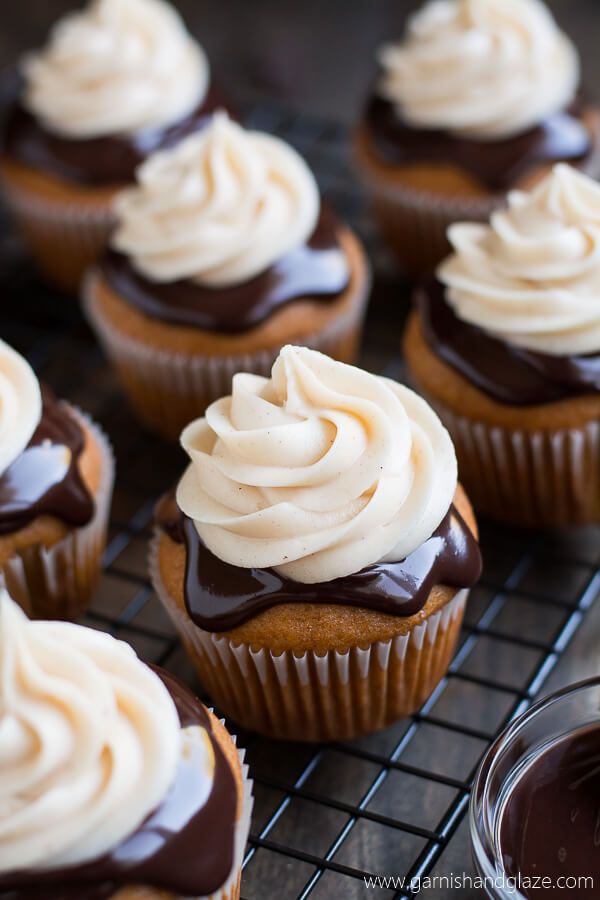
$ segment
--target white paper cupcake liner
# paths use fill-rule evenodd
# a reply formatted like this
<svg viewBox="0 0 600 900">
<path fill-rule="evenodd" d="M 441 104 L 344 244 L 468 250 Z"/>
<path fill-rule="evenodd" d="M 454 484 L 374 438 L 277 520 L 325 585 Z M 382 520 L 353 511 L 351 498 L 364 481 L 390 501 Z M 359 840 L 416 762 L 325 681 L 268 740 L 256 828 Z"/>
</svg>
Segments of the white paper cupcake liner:
<svg viewBox="0 0 600 900">
<path fill-rule="evenodd" d="M 257 351 L 223 356 L 199 356 L 160 350 L 121 333 L 102 315 L 94 292 L 98 276 L 92 271 L 84 280 L 82 299 L 84 311 L 108 358 L 112 361 L 135 414 L 145 427 L 163 436 L 176 439 L 187 424 L 202 414 L 211 402 L 230 393 L 233 375 L 240 371 L 268 376 L 283 344 Z M 305 345 L 347 362 L 353 362 L 360 336 L 368 297 L 367 289 L 362 299 L 323 329 L 310 334 L 301 341 Z"/>
<path fill-rule="evenodd" d="M 600 422 L 591 421 L 581 427 L 547 431 L 503 428 L 472 420 L 457 414 L 428 397 L 452 436 L 458 457 L 460 477 L 476 509 L 509 524 L 532 527 L 557 527 L 598 522 L 600 503 Z"/>
<path fill-rule="evenodd" d="M 101 476 L 98 490 L 95 496 L 95 511 L 89 523 L 83 527 L 71 528 L 67 536 L 51 547 L 33 544 L 10 558 L 3 566 L 0 574 L 3 582 L 14 600 L 19 603 L 31 618 L 76 619 L 88 605 L 100 573 L 102 554 L 105 546 L 115 469 L 113 453 L 109 443 L 101 429 L 85 414 L 71 406 L 72 411 L 89 431 L 99 450 L 101 465 Z"/>
<path fill-rule="evenodd" d="M 106 244 L 114 223 L 113 203 L 104 197 L 96 203 L 69 203 L 29 191 L 9 178 L 3 178 L 4 195 L 17 223 L 19 230 L 27 244 L 40 270 L 48 282 L 68 293 L 77 294 L 84 272 L 95 261 Z"/>
<path fill-rule="evenodd" d="M 286 740 L 321 741 L 347 739 L 381 729 L 419 708 L 445 674 L 452 657 L 462 622 L 468 590 L 459 590 L 448 603 L 405 634 L 366 646 L 355 646 L 345 652 L 331 651 L 323 655 L 312 652 L 274 654 L 265 649 L 255 650 L 249 646 L 203 630 L 194 624 L 184 608 L 167 591 L 159 571 L 157 534 L 152 543 L 150 553 L 150 572 L 155 589 L 173 622 L 208 694 L 227 717 L 249 729 Z"/>
<path fill-rule="evenodd" d="M 451 250 L 446 233 L 450 224 L 459 221 L 483 222 L 488 220 L 492 212 L 504 203 L 504 195 L 498 194 L 483 197 L 435 194 L 426 190 L 396 183 L 384 177 L 368 174 L 365 178 L 374 213 L 382 232 L 388 243 L 408 271 L 418 273 L 433 269 Z"/>
</svg>

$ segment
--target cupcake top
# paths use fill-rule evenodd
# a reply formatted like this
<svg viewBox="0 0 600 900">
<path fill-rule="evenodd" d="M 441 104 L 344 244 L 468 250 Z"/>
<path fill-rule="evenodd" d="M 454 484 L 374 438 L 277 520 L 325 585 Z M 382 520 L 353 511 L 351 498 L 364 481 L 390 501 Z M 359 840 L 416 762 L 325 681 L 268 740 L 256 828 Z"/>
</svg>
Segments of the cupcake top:
<svg viewBox="0 0 600 900">
<path fill-rule="evenodd" d="M 301 156 L 281 139 L 265 133 L 245 130 L 220 110 L 200 133 L 190 136 L 171 149 L 154 154 L 137 170 L 137 185 L 120 193 L 116 203 L 117 226 L 112 237 L 113 252 L 103 260 L 103 274 L 119 295 L 143 313 L 175 324 L 226 331 L 241 331 L 257 325 L 284 304 L 299 298 L 332 299 L 347 287 L 350 265 L 338 240 L 338 224 L 330 211 L 321 207 L 318 188 L 314 176 Z"/>
<path fill-rule="evenodd" d="M 431 536 L 448 511 L 457 485 L 456 459 L 449 435 L 426 402 L 401 385 L 338 362 L 307 348 L 287 346 L 281 351 L 269 379 L 248 374 L 234 375 L 232 395 L 212 404 L 204 416 L 186 428 L 180 441 L 192 461 L 177 489 L 177 504 L 192 520 L 210 552 L 234 566 L 273 568 L 294 580 L 309 584 L 347 576 L 377 561 L 401 561 Z"/>
<path fill-rule="evenodd" d="M 0 339 L 0 535 L 13 532 L 27 526 L 38 516 L 49 515 L 57 518 L 67 525 L 82 526 L 89 522 L 94 512 L 94 500 L 82 478 L 80 464 L 85 445 L 85 436 L 80 420 L 67 405 L 56 400 L 48 388 L 41 387 L 34 372 L 24 358 Z"/>
<path fill-rule="evenodd" d="M 509 192 L 506 208 L 493 213 L 489 224 L 460 223 L 450 226 L 448 235 L 454 251 L 439 267 L 438 276 L 446 288 L 446 299 L 459 319 L 484 329 L 487 333 L 516 346 L 555 355 L 600 353 L 600 310 L 597 305 L 600 292 L 600 184 L 566 165 L 558 165 L 530 192 Z"/>
<path fill-rule="evenodd" d="M 208 87 L 209 69 L 203 49 L 190 36 L 175 9 L 161 0 L 92 0 L 85 9 L 68 14 L 55 25 L 45 48 L 25 56 L 22 68 L 25 80 L 23 103 L 52 133 L 73 139 L 95 138 L 163 128 L 186 117 L 203 101 Z"/>
<path fill-rule="evenodd" d="M 489 224 L 456 223 L 447 232 L 454 251 L 438 268 L 437 281 L 419 293 L 419 307 L 425 338 L 437 353 L 477 387 L 501 402 L 518 405 L 552 402 L 574 396 L 600 391 L 600 318 L 597 299 L 600 291 L 600 187 L 597 182 L 565 164 L 557 165 L 531 192 L 510 191 L 506 208 L 493 212 Z"/>
<path fill-rule="evenodd" d="M 53 898 L 71 884 L 122 883 L 156 885 L 183 895 L 205 896 L 226 882 L 232 866 L 236 795 L 234 778 L 211 734 L 210 724 L 200 703 L 166 675 L 164 679 L 140 661 L 131 647 L 107 634 L 67 622 L 30 621 L 4 590 L 0 592 L 0 819 L 0 891 L 44 889 L 44 897 Z M 216 830 L 222 845 L 216 852 L 222 871 L 205 881 L 193 860 L 183 860 L 181 850 L 195 845 L 199 856 L 215 850 L 209 830 Z M 225 822 L 203 816 L 218 786 Z"/>
<path fill-rule="evenodd" d="M 441 129 L 463 137 L 494 141 L 519 134 L 568 106 L 574 98 L 579 82 L 579 60 L 573 44 L 557 27 L 549 11 L 539 0 L 432 0 L 410 18 L 405 36 L 399 44 L 385 46 L 380 53 L 383 74 L 379 87 L 380 93 L 395 105 L 403 119 L 416 128 Z"/>
</svg>

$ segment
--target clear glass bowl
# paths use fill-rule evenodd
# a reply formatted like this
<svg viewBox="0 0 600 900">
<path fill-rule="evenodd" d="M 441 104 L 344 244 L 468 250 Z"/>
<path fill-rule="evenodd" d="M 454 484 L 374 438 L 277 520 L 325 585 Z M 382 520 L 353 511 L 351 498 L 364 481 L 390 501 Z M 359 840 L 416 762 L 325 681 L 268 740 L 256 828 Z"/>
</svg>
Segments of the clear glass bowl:
<svg viewBox="0 0 600 900">
<path fill-rule="evenodd" d="M 518 777 L 534 758 L 558 740 L 587 726 L 600 726 L 600 677 L 580 682 L 548 696 L 533 706 L 509 725 L 490 748 L 482 761 L 474 783 L 470 806 L 470 828 L 474 862 L 479 876 L 484 879 L 486 894 L 493 900 L 525 900 L 524 896 L 512 882 L 508 881 L 503 867 L 499 836 L 500 824 L 505 804 Z"/>
</svg>

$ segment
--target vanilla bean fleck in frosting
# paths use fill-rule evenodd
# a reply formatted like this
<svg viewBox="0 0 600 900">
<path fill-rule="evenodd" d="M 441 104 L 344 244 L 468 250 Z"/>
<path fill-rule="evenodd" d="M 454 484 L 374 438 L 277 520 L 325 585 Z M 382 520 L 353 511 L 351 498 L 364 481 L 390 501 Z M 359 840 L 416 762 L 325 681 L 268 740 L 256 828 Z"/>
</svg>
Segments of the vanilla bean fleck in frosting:
<svg viewBox="0 0 600 900">
<path fill-rule="evenodd" d="M 133 833 L 163 799 L 174 781 L 184 740 L 175 705 L 159 677 L 139 660 L 130 646 L 106 634 L 65 622 L 30 621 L 4 590 L 0 592 L 0 874 L 14 871 L 63 868 L 96 859 Z M 206 778 L 208 796 L 212 779 Z"/>
<path fill-rule="evenodd" d="M 378 377 L 305 348 L 285 346 L 275 362 L 270 379 L 248 374 L 234 375 L 232 395 L 210 405 L 205 416 L 187 427 L 180 441 L 192 460 L 177 489 L 177 501 L 183 512 L 193 520 L 200 536 L 212 554 L 231 565 L 275 569 L 295 581 L 317 583 L 352 574 L 377 561 L 401 561 L 430 537 L 448 511 L 457 485 L 456 459 L 450 437 L 431 408 L 413 392 L 391 380 Z"/>
<path fill-rule="evenodd" d="M 227 287 L 250 279 L 310 238 L 318 220 L 320 201 L 315 179 L 303 159 L 284 141 L 266 133 L 246 131 L 220 111 L 203 131 L 184 140 L 176 148 L 155 153 L 137 171 L 138 186 L 122 192 L 117 202 L 118 226 L 113 237 L 113 246 L 130 257 L 134 267 L 151 280 L 164 283 L 186 278 L 208 287 Z"/>
<path fill-rule="evenodd" d="M 175 9 L 163 0 L 93 0 L 85 9 L 67 15 L 53 27 L 47 47 L 26 56 L 23 65 L 25 80 L 24 104 L 51 131 L 68 138 L 83 139 L 140 132 L 173 124 L 191 113 L 204 100 L 209 80 L 209 66 L 203 50 L 189 34 Z"/>
<path fill-rule="evenodd" d="M 2 340 L 0 340 L 0 475 L 4 473 L 14 460 L 19 456 L 29 443 L 40 421 L 42 413 L 42 398 L 40 386 L 37 377 L 25 359 Z"/>
<path fill-rule="evenodd" d="M 563 163 L 559 165 L 530 192 L 515 191 L 508 194 L 508 207 L 493 214 L 489 224 L 456 223 L 447 231 L 454 251 L 438 268 L 438 277 L 446 287 L 446 300 L 459 318 L 506 342 L 534 351 L 557 355 L 599 353 L 600 346 L 600 184 Z"/>
<path fill-rule="evenodd" d="M 570 40 L 558 28 L 550 12 L 540 0 L 432 0 L 409 19 L 406 36 L 401 42 L 383 47 L 379 54 L 383 72 L 379 88 L 381 94 L 395 105 L 403 119 L 414 127 L 445 130 L 467 138 L 496 140 L 513 136 L 541 123 L 545 118 L 565 108 L 574 98 L 579 82 L 579 62 L 577 52 Z"/>
</svg>

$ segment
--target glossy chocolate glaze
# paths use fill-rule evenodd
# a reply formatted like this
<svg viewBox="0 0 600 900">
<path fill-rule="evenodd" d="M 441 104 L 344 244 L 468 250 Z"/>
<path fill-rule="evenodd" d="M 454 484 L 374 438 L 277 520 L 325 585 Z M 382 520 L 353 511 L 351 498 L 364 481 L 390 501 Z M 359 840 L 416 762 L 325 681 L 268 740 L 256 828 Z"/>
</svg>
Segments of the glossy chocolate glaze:
<svg viewBox="0 0 600 900">
<path fill-rule="evenodd" d="M 517 181 L 533 169 L 559 161 L 581 163 L 591 156 L 595 144 L 581 117 L 585 105 L 580 98 L 567 110 L 552 115 L 538 126 L 516 136 L 500 140 L 488 141 L 460 138 L 442 130 L 414 128 L 403 120 L 392 102 L 375 94 L 368 101 L 364 117 L 364 123 L 373 151 L 384 164 L 399 165 L 417 162 L 437 164 L 454 164 L 490 191 L 503 192 L 515 185 Z"/>
<path fill-rule="evenodd" d="M 196 800 L 203 774 L 199 761 L 192 755 L 181 759 L 175 782 L 161 805 L 146 820 L 134 834 L 108 854 L 91 863 L 48 871 L 11 873 L 0 876 L 0 897 L 4 900 L 105 900 L 125 884 L 145 885 L 170 891 L 182 896 L 207 896 L 221 888 L 231 872 L 234 860 L 237 789 L 234 776 L 222 750 L 213 735 L 210 719 L 203 705 L 172 675 L 157 669 L 176 705 L 182 727 L 200 726 L 207 730 L 215 756 L 215 766 L 212 790 L 204 806 L 199 807 Z"/>
<path fill-rule="evenodd" d="M 348 285 L 350 272 L 347 257 L 337 238 L 339 225 L 332 211 L 324 204 L 315 230 L 307 243 L 291 251 L 259 275 L 249 280 L 230 287 L 218 288 L 203 287 L 188 279 L 167 283 L 152 282 L 137 271 L 125 255 L 112 251 L 108 252 L 100 262 L 100 269 L 109 286 L 121 297 L 145 315 L 177 325 L 230 333 L 243 332 L 259 325 L 280 307 L 294 300 L 308 297 L 326 301 L 337 297 Z"/>
<path fill-rule="evenodd" d="M 7 111 L 2 137 L 2 150 L 10 158 L 25 165 L 53 176 L 89 186 L 119 186 L 132 181 L 135 170 L 152 152 L 174 146 L 183 138 L 203 128 L 214 111 L 223 107 L 222 98 L 217 90 L 211 87 L 202 101 L 192 113 L 173 125 L 127 135 L 118 135 L 87 139 L 70 139 L 51 132 L 31 113 L 25 108 L 17 96 Z"/>
<path fill-rule="evenodd" d="M 508 875 L 522 878 L 520 890 L 526 897 L 540 897 L 542 892 L 523 879 L 547 876 L 555 883 L 559 876 L 592 876 L 594 886 L 600 885 L 600 725 L 574 732 L 550 745 L 523 772 L 509 793 L 500 823 L 499 838 L 504 868 Z M 579 892 L 547 887 L 544 896 L 559 897 L 597 896 L 597 886 Z"/>
<path fill-rule="evenodd" d="M 399 616 L 411 616 L 422 609 L 433 587 L 442 583 L 457 588 L 469 587 L 477 581 L 481 572 L 481 558 L 478 544 L 456 508 L 452 506 L 443 521 L 430 538 L 404 560 L 396 563 L 380 563 L 367 567 L 356 574 L 322 583 L 304 584 L 290 579 L 272 569 L 240 568 L 221 561 L 203 543 L 192 520 L 178 513 L 173 503 L 163 502 L 157 514 L 158 524 L 175 541 L 186 543 L 185 598 L 188 614 L 199 627 L 212 632 L 227 631 L 240 625 L 269 608 L 286 603 L 334 604 L 360 607 Z"/>
<path fill-rule="evenodd" d="M 56 518 L 68 525 L 78 527 L 86 525 L 92 518 L 95 507 L 94 500 L 80 475 L 79 460 L 84 448 L 85 438 L 81 427 L 66 404 L 57 400 L 45 386 L 42 390 L 43 400 L 42 418 L 28 446 L 0 476 L 0 535 L 15 532 L 28 525 L 39 516 L 48 515 Z"/>
<path fill-rule="evenodd" d="M 433 281 L 417 290 L 417 304 L 425 339 L 435 354 L 455 369 L 476 387 L 494 399 L 511 406 L 543 404 L 585 394 L 600 392 L 600 354 L 580 356 L 573 355 L 559 356 L 539 353 L 513 346 L 488 334 L 483 330 L 459 319 L 444 298 L 445 288 L 439 281 Z"/>
</svg>

